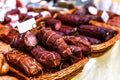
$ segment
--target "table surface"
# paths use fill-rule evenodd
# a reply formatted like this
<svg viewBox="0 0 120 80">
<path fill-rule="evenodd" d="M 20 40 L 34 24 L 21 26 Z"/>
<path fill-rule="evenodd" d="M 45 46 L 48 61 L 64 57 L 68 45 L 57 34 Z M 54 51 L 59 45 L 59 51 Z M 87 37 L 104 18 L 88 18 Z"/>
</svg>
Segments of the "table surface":
<svg viewBox="0 0 120 80">
<path fill-rule="evenodd" d="M 91 58 L 85 66 L 82 72 L 78 73 L 75 77 L 72 78 L 72 80 L 120 80 L 120 40 L 118 40 L 111 49 L 110 49 L 103 55 L 99 57 Z"/>
</svg>

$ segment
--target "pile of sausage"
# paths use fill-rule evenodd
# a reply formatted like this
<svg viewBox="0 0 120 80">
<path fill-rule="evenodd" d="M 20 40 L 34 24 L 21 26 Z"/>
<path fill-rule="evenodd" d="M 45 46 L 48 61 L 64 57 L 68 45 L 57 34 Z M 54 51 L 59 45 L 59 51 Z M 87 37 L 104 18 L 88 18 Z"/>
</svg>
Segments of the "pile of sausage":
<svg viewBox="0 0 120 80">
<path fill-rule="evenodd" d="M 56 16 L 56 17 L 49 19 L 45 19 L 44 22 L 45 26 L 42 26 L 37 32 L 33 33 L 30 31 L 28 31 L 24 33 L 18 34 L 20 33 L 16 30 L 12 28 L 5 27 L 6 30 L 7 28 L 7 32 L 6 34 L 2 33 L 0 35 L 0 40 L 1 40 L 9 44 L 12 48 L 16 48 L 9 52 L 5 53 L 5 57 L 7 62 L 13 67 L 20 71 L 28 76 L 36 76 L 40 73 L 44 72 L 45 69 L 55 69 L 60 70 L 69 66 L 76 62 L 77 62 L 86 57 L 90 56 L 92 51 L 91 46 L 92 45 L 101 43 L 107 41 L 116 35 L 116 31 L 102 27 L 98 26 L 94 26 L 90 24 L 89 23 L 90 20 L 94 20 L 101 21 L 101 18 L 97 15 L 88 15 L 81 13 L 78 16 L 78 13 L 79 11 L 72 14 L 64 14 L 58 13 Z M 13 13 L 8 13 L 11 14 Z"/>
</svg>

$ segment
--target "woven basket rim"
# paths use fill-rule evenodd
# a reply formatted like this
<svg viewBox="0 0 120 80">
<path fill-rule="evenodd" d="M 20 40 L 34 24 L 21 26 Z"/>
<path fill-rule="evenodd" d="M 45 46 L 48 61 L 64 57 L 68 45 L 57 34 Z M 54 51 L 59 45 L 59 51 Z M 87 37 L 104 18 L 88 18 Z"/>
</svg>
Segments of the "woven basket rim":
<svg viewBox="0 0 120 80">
<path fill-rule="evenodd" d="M 35 79 L 40 80 L 48 80 L 63 79 L 68 78 L 72 76 L 75 76 L 77 74 L 77 70 L 79 72 L 82 70 L 81 67 L 82 69 L 89 60 L 89 57 L 84 57 L 84 58 L 77 62 L 68 67 L 54 73 L 48 74 L 46 74 L 41 76 L 41 74 L 37 75 L 39 76 L 35 78 L 28 77 L 24 74 L 21 72 L 10 66 L 10 71 L 16 74 L 20 77 L 24 78 L 26 80 L 30 80 L 32 79 L 35 80 L 33 79 L 37 80 Z M 7 50 L 8 48 L 8 51 L 15 50 L 11 48 L 9 44 L 3 43 L 5 42 L 0 41 L 0 43 L 3 45 L 0 45 L 1 47 L 0 51 L 4 53 L 4 51 L 6 50 L 1 50 L 3 46 L 3 49 L 4 49 L 5 46 Z"/>
<path fill-rule="evenodd" d="M 107 41 L 100 44 L 95 45 L 91 45 L 93 52 L 93 54 L 102 52 L 106 51 L 109 47 L 113 46 L 116 41 L 120 39 L 120 28 L 116 27 L 117 26 L 112 26 L 102 22 L 99 22 L 91 20 L 89 23 L 93 25 L 107 28 L 117 31 L 117 35 L 114 36 L 114 37 Z"/>
<path fill-rule="evenodd" d="M 19 71 L 14 68 L 10 66 L 10 71 L 14 72 L 15 73 L 19 76 L 22 77 L 27 80 L 33 79 L 40 80 L 54 80 L 58 79 L 56 80 L 61 79 L 68 78 L 72 76 L 76 76 L 73 74 L 76 74 L 77 69 L 78 70 L 85 66 L 85 64 L 89 61 L 89 57 L 86 57 L 84 58 L 76 63 L 75 63 L 70 66 L 66 68 L 61 70 L 54 73 L 42 75 L 41 74 L 37 76 L 39 77 L 34 78 L 28 77 Z M 80 70 L 80 71 L 81 71 L 82 70 Z"/>
</svg>

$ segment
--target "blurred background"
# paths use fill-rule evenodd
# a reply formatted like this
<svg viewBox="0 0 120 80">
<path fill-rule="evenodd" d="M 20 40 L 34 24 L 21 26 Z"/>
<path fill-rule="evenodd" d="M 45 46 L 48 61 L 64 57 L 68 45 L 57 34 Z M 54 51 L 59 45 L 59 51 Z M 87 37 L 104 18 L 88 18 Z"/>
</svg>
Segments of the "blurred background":
<svg viewBox="0 0 120 80">
<path fill-rule="evenodd" d="M 42 6 L 45 5 L 51 7 L 62 7 L 67 8 L 65 7 L 69 5 L 71 8 L 71 6 L 78 7 L 78 8 L 81 7 L 90 2 L 95 4 L 96 5 L 98 9 L 105 10 L 117 13 L 118 14 L 120 14 L 120 0 L 20 0 L 24 6 L 28 4 L 30 2 L 34 3 L 33 4 L 28 6 L 39 7 L 40 7 L 41 4 Z"/>
<path fill-rule="evenodd" d="M 0 7 L 6 6 L 5 5 L 6 3 L 8 7 L 9 6 L 13 8 L 15 8 L 16 1 L 19 2 L 19 6 L 20 6 L 20 2 L 23 3 L 21 5 L 23 6 L 27 6 L 25 5 L 30 6 L 37 8 L 43 7 L 56 8 L 57 7 L 68 8 L 79 7 L 77 8 L 81 7 L 90 2 L 95 4 L 96 5 L 98 9 L 105 10 L 117 13 L 118 14 L 120 14 L 120 0 L 12 0 L 12 4 L 11 5 L 11 0 L 0 0 Z"/>
</svg>

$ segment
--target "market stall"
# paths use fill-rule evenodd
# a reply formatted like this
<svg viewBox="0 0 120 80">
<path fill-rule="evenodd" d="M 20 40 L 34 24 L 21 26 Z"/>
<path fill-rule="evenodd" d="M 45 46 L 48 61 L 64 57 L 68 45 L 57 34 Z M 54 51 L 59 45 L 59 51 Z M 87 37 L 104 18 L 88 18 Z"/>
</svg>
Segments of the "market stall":
<svg viewBox="0 0 120 80">
<path fill-rule="evenodd" d="M 0 74 L 1 74 L 0 78 L 7 78 L 7 77 L 20 80 L 54 80 L 58 79 L 59 80 L 63 79 L 82 80 L 107 80 L 107 79 L 111 80 L 115 79 L 119 80 L 120 79 L 118 75 L 120 74 L 118 69 L 120 64 L 119 63 L 120 31 L 119 19 L 120 17 L 119 12 L 115 13 L 115 9 L 119 9 L 112 3 L 120 3 L 116 1 L 108 1 L 110 7 L 102 6 L 103 2 L 98 0 L 94 1 L 90 0 L 86 1 L 69 0 L 65 1 L 37 0 L 32 1 L 26 0 L 27 1 L 14 0 L 14 4 L 11 6 L 9 2 L 5 0 L 1 0 L 0 13 L 0 50 L 1 58 L 0 56 L 1 61 L 0 66 L 1 69 Z"/>
</svg>

